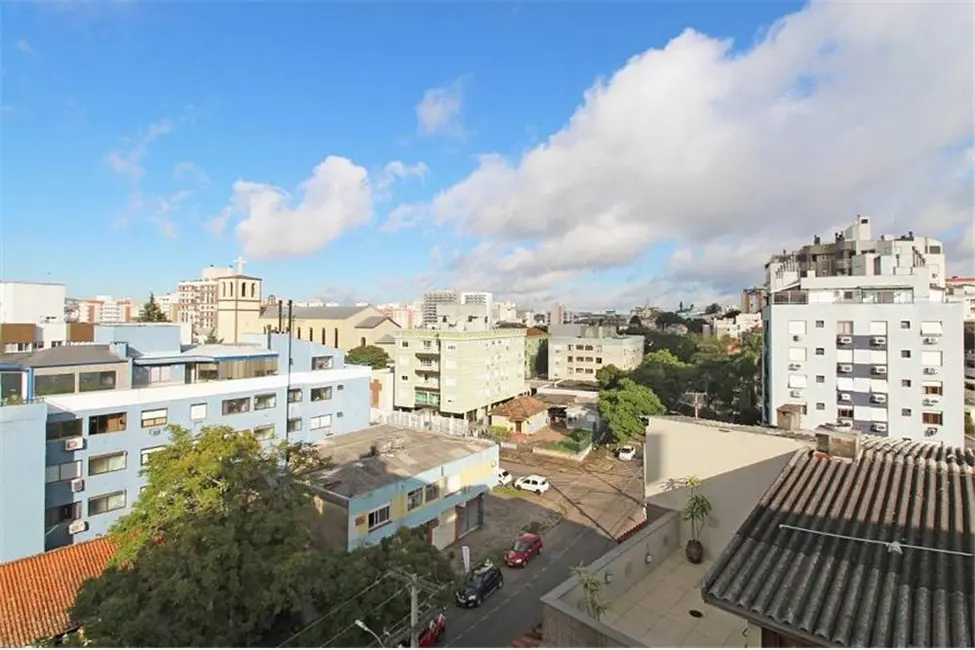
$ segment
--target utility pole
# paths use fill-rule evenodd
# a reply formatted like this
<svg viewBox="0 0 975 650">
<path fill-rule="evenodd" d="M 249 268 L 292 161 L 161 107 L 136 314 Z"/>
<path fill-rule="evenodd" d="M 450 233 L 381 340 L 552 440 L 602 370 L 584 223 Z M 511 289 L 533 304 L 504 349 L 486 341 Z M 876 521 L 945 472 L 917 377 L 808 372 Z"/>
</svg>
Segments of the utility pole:
<svg viewBox="0 0 975 650">
<path fill-rule="evenodd" d="M 414 648 L 418 647 L 418 640 L 417 627 L 419 620 L 419 582 L 416 574 L 410 574 L 409 578 L 411 606 L 410 617 L 410 647 Z"/>
</svg>

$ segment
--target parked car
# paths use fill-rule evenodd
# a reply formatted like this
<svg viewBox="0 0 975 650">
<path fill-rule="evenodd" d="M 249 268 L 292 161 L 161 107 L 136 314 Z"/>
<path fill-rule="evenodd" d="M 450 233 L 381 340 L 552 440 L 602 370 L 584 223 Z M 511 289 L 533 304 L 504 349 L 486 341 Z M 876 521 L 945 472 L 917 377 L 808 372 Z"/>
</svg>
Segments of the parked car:
<svg viewBox="0 0 975 650">
<path fill-rule="evenodd" d="M 434 646 L 439 642 L 446 632 L 446 618 L 444 614 L 440 613 L 431 620 L 425 629 L 418 634 L 418 647 L 430 647 Z M 410 642 L 408 638 L 400 641 L 397 647 L 410 647 Z"/>
<path fill-rule="evenodd" d="M 485 598 L 501 588 L 504 582 L 501 570 L 489 560 L 485 560 L 482 564 L 474 568 L 468 573 L 463 586 L 456 594 L 456 599 L 459 606 L 466 608 L 479 607 Z"/>
<path fill-rule="evenodd" d="M 514 484 L 517 489 L 529 491 L 539 495 L 543 494 L 551 488 L 547 478 L 537 475 L 530 475 L 516 479 Z"/>
<path fill-rule="evenodd" d="M 623 445 L 618 449 L 617 456 L 619 460 L 624 461 L 629 461 L 634 459 L 636 454 L 636 450 L 635 446 L 631 445 Z"/>
<path fill-rule="evenodd" d="M 515 568 L 523 568 L 528 562 L 542 551 L 542 540 L 539 535 L 531 533 L 522 533 L 505 555 L 505 561 L 507 566 Z"/>
<path fill-rule="evenodd" d="M 513 476 L 506 469 L 499 468 L 497 471 L 497 484 L 500 486 L 508 486 L 513 480 Z"/>
</svg>

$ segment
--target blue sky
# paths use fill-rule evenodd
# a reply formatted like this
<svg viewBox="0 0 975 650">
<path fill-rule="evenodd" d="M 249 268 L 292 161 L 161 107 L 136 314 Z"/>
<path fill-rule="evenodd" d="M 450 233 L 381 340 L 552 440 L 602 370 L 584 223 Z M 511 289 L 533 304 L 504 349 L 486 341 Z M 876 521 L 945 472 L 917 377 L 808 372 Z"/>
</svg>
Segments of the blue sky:
<svg viewBox="0 0 975 650">
<path fill-rule="evenodd" d="M 2 24 L 2 276 L 8 279 L 66 281 L 70 295 L 111 294 L 141 297 L 151 290 L 165 293 L 209 264 L 227 264 L 243 250 L 250 271 L 265 278 L 265 291 L 296 297 L 364 298 L 376 301 L 410 297 L 424 288 L 483 278 L 464 267 L 469 253 L 490 238 L 506 241 L 506 249 L 541 247 L 542 235 L 506 238 L 458 221 L 431 217 L 434 197 L 476 172 L 482 154 L 496 153 L 512 161 L 564 128 L 597 78 L 609 78 L 640 52 L 663 47 L 689 26 L 713 39 L 735 39 L 735 52 L 750 48 L 774 20 L 801 7 L 793 3 L 344 3 L 100 2 L 71 4 L 9 3 Z M 268 230 L 255 231 L 248 245 L 234 234 L 237 223 L 261 209 L 258 200 L 232 216 L 217 236 L 212 222 L 240 193 L 233 185 L 240 180 L 283 189 L 299 203 L 302 183 L 327 156 L 337 156 L 364 170 L 371 188 L 371 219 L 345 220 L 353 225 L 292 256 L 283 245 L 270 253 L 257 242 Z M 599 293 L 601 284 L 635 283 L 663 275 L 681 239 L 670 236 L 655 239 L 620 263 L 592 265 L 572 281 Z M 422 218 L 412 228 L 381 229 L 391 210 L 400 205 L 419 205 Z M 329 219 L 344 220 L 337 201 L 304 214 L 309 232 Z M 426 97 L 441 100 L 434 126 L 424 133 L 417 106 Z M 425 173 L 382 175 L 394 160 Z M 525 300 L 553 295 L 548 284 L 541 293 L 524 292 Z M 490 273 L 490 262 L 478 261 L 478 273 Z"/>
</svg>

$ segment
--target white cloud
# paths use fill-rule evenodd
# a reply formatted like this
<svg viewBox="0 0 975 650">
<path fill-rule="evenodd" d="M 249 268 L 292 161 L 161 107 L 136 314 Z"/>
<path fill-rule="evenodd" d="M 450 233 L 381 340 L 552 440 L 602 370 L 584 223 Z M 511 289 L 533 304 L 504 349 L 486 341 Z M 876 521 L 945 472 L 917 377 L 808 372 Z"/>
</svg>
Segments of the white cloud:
<svg viewBox="0 0 975 650">
<path fill-rule="evenodd" d="M 28 54 L 33 52 L 33 49 L 30 43 L 25 39 L 21 39 L 17 41 L 17 47 L 20 52 Z"/>
<path fill-rule="evenodd" d="M 448 85 L 427 90 L 420 102 L 416 105 L 415 110 L 418 121 L 418 133 L 422 136 L 440 135 L 457 136 L 463 135 L 462 109 L 465 78 L 460 78 Z"/>
<path fill-rule="evenodd" d="M 749 51 L 734 52 L 729 44 L 688 29 L 661 49 L 635 56 L 609 79 L 596 82 L 564 128 L 514 162 L 495 154 L 482 156 L 474 173 L 438 195 L 429 207 L 438 221 L 456 223 L 463 233 L 489 242 L 462 258 L 455 272 L 461 280 L 484 280 L 478 287 L 548 296 L 591 271 L 630 264 L 653 243 L 671 239 L 678 247 L 667 277 L 648 288 L 692 279 L 700 291 L 723 295 L 734 275 L 759 279 L 768 254 L 851 221 L 858 211 L 873 216 L 877 233 L 902 228 L 935 235 L 954 232 L 972 221 L 972 164 L 970 152 L 957 148 L 972 141 L 973 31 L 970 6 L 963 3 L 814 3 L 778 23 Z M 478 271 L 490 262 L 491 274 Z"/>
<path fill-rule="evenodd" d="M 394 232 L 418 225 L 423 218 L 429 213 L 427 206 L 420 204 L 402 204 L 393 208 L 389 213 L 385 222 L 379 229 L 383 232 Z"/>
<path fill-rule="evenodd" d="M 189 161 L 185 161 L 177 164 L 174 168 L 173 175 L 175 180 L 180 181 L 189 181 L 201 187 L 206 187 L 210 185 L 211 181 L 207 173 L 196 164 Z"/>
<path fill-rule="evenodd" d="M 149 150 L 149 145 L 160 137 L 169 133 L 175 128 L 172 120 L 165 119 L 151 124 L 134 137 L 129 139 L 130 143 L 129 147 L 113 149 L 106 154 L 106 158 L 112 170 L 133 182 L 137 182 L 141 179 L 145 172 L 142 162 Z"/>
<path fill-rule="evenodd" d="M 321 250 L 346 231 L 369 222 L 373 215 L 373 196 L 367 171 L 346 158 L 330 156 L 316 167 L 311 177 L 300 185 L 301 198 L 296 204 L 291 196 L 282 189 L 265 184 L 239 181 L 233 185 L 232 213 L 243 215 L 243 219 L 236 227 L 236 234 L 245 256 L 256 259 L 271 259 L 309 254 Z M 225 225 L 230 213 L 216 217 Z"/>
</svg>

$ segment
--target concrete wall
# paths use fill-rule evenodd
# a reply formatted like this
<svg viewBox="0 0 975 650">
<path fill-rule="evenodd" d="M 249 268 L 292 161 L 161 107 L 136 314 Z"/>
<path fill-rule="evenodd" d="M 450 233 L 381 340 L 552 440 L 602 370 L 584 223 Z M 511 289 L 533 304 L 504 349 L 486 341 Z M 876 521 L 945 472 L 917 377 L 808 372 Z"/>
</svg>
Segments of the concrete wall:
<svg viewBox="0 0 975 650">
<path fill-rule="evenodd" d="M 112 325 L 95 325 L 94 343 L 101 344 L 107 344 L 123 341 L 127 343 L 130 351 L 135 357 L 153 353 L 163 353 L 178 354 L 181 349 L 181 328 L 179 324 L 159 323 L 132 323 Z"/>
<path fill-rule="evenodd" d="M 772 432 L 760 433 L 716 423 L 712 426 L 674 419 L 658 417 L 648 426 L 644 454 L 645 493 L 648 503 L 677 511 L 682 510 L 689 494 L 683 480 L 693 475 L 702 480 L 701 492 L 712 502 L 712 514 L 701 535 L 707 557 L 716 557 L 797 449 L 813 447 L 812 439 L 783 437 Z M 681 536 L 682 544 L 690 537 L 690 526 L 682 521 Z"/>
<path fill-rule="evenodd" d="M 605 603 L 611 603 L 624 595 L 629 589 L 652 573 L 658 564 L 679 548 L 679 513 L 670 512 L 654 521 L 641 531 L 587 567 L 594 576 L 602 579 L 602 598 Z M 577 577 L 573 576 L 541 598 L 543 639 L 546 647 L 643 647 L 640 642 L 613 628 L 595 620 L 587 612 L 585 595 Z M 606 582 L 607 573 L 611 575 L 610 582 Z"/>
<path fill-rule="evenodd" d="M 12 406 L 0 406 L 0 564 L 44 551 L 45 491 L 45 464 L 44 441 L 47 412 L 45 404 L 38 402 Z"/>
</svg>

